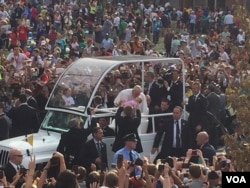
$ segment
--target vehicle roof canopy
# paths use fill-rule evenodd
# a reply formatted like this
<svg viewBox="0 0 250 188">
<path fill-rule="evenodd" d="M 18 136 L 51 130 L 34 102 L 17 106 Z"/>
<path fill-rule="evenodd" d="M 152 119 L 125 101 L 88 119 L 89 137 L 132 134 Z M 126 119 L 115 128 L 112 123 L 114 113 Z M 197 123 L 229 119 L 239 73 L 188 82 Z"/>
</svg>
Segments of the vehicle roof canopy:
<svg viewBox="0 0 250 188">
<path fill-rule="evenodd" d="M 133 63 L 137 66 L 140 66 L 142 70 L 144 70 L 144 64 L 149 62 L 152 66 L 159 65 L 163 65 L 170 66 L 174 64 L 177 65 L 181 65 L 182 71 L 183 83 L 185 76 L 184 65 L 182 60 L 178 58 L 170 58 L 158 57 L 146 56 L 134 55 L 132 56 L 107 56 L 91 58 L 82 58 L 77 60 L 67 67 L 67 69 L 62 73 L 54 87 L 51 93 L 48 101 L 46 105 L 46 110 L 50 110 L 63 111 L 65 112 L 70 111 L 80 115 L 86 115 L 86 108 L 90 106 L 93 99 L 100 84 L 103 80 L 107 74 L 119 66 Z M 66 94 L 67 90 L 71 90 L 71 95 L 74 95 L 75 104 L 71 105 L 67 105 L 60 100 L 60 95 Z M 142 71 L 141 79 L 142 77 L 142 83 L 144 83 L 144 71 Z"/>
</svg>

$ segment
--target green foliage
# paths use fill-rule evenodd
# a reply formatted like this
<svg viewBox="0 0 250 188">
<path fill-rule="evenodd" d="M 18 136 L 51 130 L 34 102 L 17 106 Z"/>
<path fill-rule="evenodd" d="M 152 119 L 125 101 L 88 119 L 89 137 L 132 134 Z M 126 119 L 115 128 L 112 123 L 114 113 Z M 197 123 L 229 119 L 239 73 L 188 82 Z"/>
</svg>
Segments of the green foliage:
<svg viewBox="0 0 250 188">
<path fill-rule="evenodd" d="M 226 148 L 227 154 L 233 159 L 234 165 L 236 171 L 250 171 L 250 126 L 250 73 L 246 70 L 250 70 L 249 58 L 243 58 L 243 54 L 248 52 L 250 45 L 250 41 L 249 37 L 247 39 L 244 50 L 240 52 L 240 49 L 236 49 L 235 53 L 238 54 L 237 62 L 236 60 L 235 65 L 237 71 L 236 75 L 240 78 L 240 83 L 234 83 L 234 82 L 230 84 L 226 91 L 227 99 L 228 106 L 231 106 L 236 112 L 237 121 L 240 123 L 242 130 L 246 138 L 244 141 L 238 141 L 234 136 L 230 135 L 224 135 L 223 137 Z M 248 37 L 249 35 L 250 27 L 250 22 L 249 18 L 250 14 L 244 7 L 240 6 L 236 6 L 233 11 L 236 22 L 240 23 L 240 28 L 245 32 Z"/>
</svg>

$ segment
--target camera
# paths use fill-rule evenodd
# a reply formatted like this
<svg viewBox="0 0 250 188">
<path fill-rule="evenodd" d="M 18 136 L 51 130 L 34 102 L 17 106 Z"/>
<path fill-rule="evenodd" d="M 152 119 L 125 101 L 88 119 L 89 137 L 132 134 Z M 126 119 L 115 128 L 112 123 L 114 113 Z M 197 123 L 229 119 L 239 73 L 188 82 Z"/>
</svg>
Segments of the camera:
<svg viewBox="0 0 250 188">
<path fill-rule="evenodd" d="M 60 162 L 60 158 L 56 157 L 52 157 L 50 160 L 50 163 L 51 167 L 58 166 L 59 166 Z"/>
</svg>

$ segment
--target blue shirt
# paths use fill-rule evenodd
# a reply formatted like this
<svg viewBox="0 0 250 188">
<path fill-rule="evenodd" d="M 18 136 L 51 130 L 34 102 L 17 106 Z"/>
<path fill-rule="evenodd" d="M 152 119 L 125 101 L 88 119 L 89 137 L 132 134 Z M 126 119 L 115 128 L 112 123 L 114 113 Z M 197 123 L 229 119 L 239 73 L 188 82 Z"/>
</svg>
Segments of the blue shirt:
<svg viewBox="0 0 250 188">
<path fill-rule="evenodd" d="M 115 153 L 113 159 L 112 163 L 116 163 L 115 164 L 117 163 L 117 159 L 119 154 L 122 154 L 124 159 L 128 161 L 130 161 L 130 157 L 129 154 L 130 150 L 128 148 L 124 147 L 122 148 Z M 134 161 L 138 158 L 140 158 L 140 154 L 134 150 L 131 150 L 132 154 L 132 157 Z M 141 174 L 140 170 L 136 167 L 135 168 L 135 174 L 136 176 Z"/>
</svg>

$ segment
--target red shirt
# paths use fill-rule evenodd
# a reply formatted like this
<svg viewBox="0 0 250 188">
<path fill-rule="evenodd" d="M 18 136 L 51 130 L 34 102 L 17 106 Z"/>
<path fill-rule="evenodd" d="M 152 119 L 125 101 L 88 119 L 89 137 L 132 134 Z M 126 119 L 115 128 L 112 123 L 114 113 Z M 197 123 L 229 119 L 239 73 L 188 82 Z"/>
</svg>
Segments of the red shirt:
<svg viewBox="0 0 250 188">
<path fill-rule="evenodd" d="M 45 73 L 44 72 L 41 76 L 40 80 L 41 78 L 41 82 L 42 81 L 46 83 L 48 82 L 49 78 L 47 74 Z"/>
<path fill-rule="evenodd" d="M 17 37 L 16 33 L 13 33 L 13 32 L 9 34 L 9 38 L 11 39 L 11 45 L 17 45 Z"/>
<path fill-rule="evenodd" d="M 37 19 L 38 15 L 39 14 L 37 9 L 34 7 L 32 7 L 31 10 L 31 17 Z"/>
<path fill-rule="evenodd" d="M 30 57 L 30 52 L 28 51 L 24 51 L 26 52 L 22 52 L 28 57 Z"/>
<path fill-rule="evenodd" d="M 53 44 L 54 44 L 57 38 L 57 32 L 56 31 L 52 31 L 50 32 L 48 37 L 52 45 Z"/>
<path fill-rule="evenodd" d="M 18 35 L 19 40 L 27 40 L 28 39 L 27 34 L 28 36 L 28 28 L 24 26 L 20 25 L 22 26 L 19 26 L 18 30 L 19 36 Z"/>
</svg>

